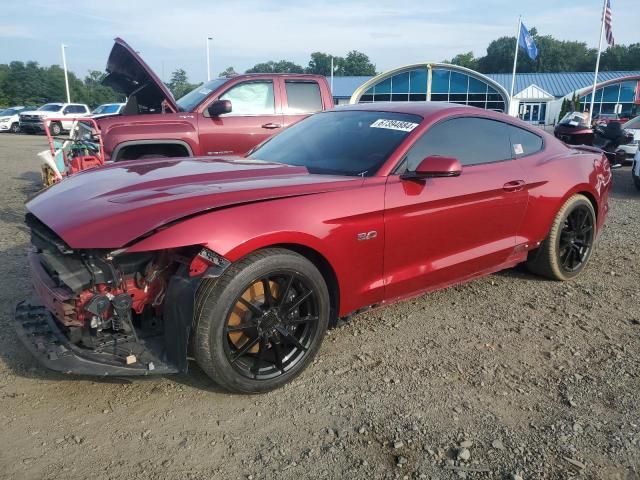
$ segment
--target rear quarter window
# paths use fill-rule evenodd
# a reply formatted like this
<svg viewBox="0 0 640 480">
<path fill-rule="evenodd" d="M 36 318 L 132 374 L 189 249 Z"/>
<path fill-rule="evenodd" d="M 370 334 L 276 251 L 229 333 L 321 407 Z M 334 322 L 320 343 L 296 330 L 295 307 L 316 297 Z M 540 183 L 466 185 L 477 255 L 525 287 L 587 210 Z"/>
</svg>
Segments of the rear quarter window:
<svg viewBox="0 0 640 480">
<path fill-rule="evenodd" d="M 511 125 L 509 127 L 509 132 L 512 150 L 512 154 L 517 158 L 533 154 L 542 150 L 543 146 L 543 138 L 527 130 Z"/>
</svg>

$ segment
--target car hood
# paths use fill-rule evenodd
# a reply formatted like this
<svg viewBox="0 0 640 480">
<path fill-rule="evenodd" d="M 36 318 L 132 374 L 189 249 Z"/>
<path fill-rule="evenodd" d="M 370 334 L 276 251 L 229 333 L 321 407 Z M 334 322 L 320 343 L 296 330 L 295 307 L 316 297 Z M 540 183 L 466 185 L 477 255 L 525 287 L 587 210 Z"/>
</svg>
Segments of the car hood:
<svg viewBox="0 0 640 480">
<path fill-rule="evenodd" d="M 41 192 L 27 203 L 27 209 L 65 241 L 68 246 L 77 249 L 102 248 L 113 249 L 123 247 L 150 232 L 171 222 L 203 212 L 234 205 L 293 196 L 305 195 L 358 186 L 362 183 L 362 178 L 309 174 L 305 168 L 245 159 L 180 158 L 176 159 L 155 159 L 118 162 L 108 166 L 80 172 Z"/>
<path fill-rule="evenodd" d="M 175 112 L 180 111 L 172 95 L 166 86 L 155 73 L 137 53 L 133 48 L 120 38 L 115 38 L 113 47 L 108 58 L 106 69 L 108 74 L 101 82 L 128 97 L 134 92 L 142 86 L 150 83 L 155 87 L 148 95 L 156 96 L 158 105 L 164 100 Z"/>
</svg>

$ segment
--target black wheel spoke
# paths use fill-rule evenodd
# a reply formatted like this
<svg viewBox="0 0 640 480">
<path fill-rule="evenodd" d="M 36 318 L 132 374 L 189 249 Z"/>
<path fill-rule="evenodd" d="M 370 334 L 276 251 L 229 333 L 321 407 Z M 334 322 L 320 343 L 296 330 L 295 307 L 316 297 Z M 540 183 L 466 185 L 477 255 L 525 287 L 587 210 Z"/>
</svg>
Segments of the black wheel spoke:
<svg viewBox="0 0 640 480">
<path fill-rule="evenodd" d="M 240 358 L 246 354 L 251 349 L 260 341 L 260 337 L 255 337 L 244 344 L 240 350 L 239 350 L 232 356 L 231 361 L 232 365 L 234 363 Z"/>
<path fill-rule="evenodd" d="M 273 295 L 273 293 L 271 289 L 271 285 L 269 279 L 266 277 L 261 280 L 263 286 L 264 294 L 264 300 L 265 304 L 267 307 L 271 307 L 275 305 L 275 301 Z"/>
<path fill-rule="evenodd" d="M 285 287 L 282 292 L 280 296 L 280 299 L 279 306 L 284 306 L 285 302 L 287 302 L 288 296 L 294 280 L 294 275 L 291 275 L 287 280 Z"/>
<path fill-rule="evenodd" d="M 306 317 L 292 318 L 286 319 L 282 322 L 287 325 L 298 325 L 318 321 L 318 317 L 316 316 L 304 316 Z"/>
<path fill-rule="evenodd" d="M 254 316 L 261 316 L 263 313 L 261 309 L 250 302 L 241 297 L 237 300 L 241 303 L 251 311 Z"/>
<path fill-rule="evenodd" d="M 284 373 L 283 361 L 283 357 L 284 357 L 282 352 L 281 345 L 278 343 L 274 341 L 273 343 L 272 341 L 272 347 L 274 355 L 275 366 L 283 373 Z"/>
<path fill-rule="evenodd" d="M 237 332 L 241 332 L 252 328 L 256 328 L 256 325 L 252 323 L 245 323 L 247 322 L 236 325 L 230 325 L 226 327 L 226 331 L 229 333 Z"/>
<path fill-rule="evenodd" d="M 290 314 L 298 308 L 305 300 L 311 296 L 312 292 L 309 290 L 303 294 L 298 297 L 292 305 L 288 306 L 287 307 L 287 311 L 286 309 L 285 315 L 289 315 Z"/>
<path fill-rule="evenodd" d="M 290 332 L 285 328 L 279 326 L 275 326 L 276 330 L 281 334 L 282 338 L 291 344 L 304 351 L 308 349 L 298 341 L 295 335 Z"/>
<path fill-rule="evenodd" d="M 259 346 L 259 350 L 256 355 L 251 369 L 254 375 L 258 375 L 262 361 L 267 347 L 266 342 L 264 338 L 260 338 Z"/>
</svg>

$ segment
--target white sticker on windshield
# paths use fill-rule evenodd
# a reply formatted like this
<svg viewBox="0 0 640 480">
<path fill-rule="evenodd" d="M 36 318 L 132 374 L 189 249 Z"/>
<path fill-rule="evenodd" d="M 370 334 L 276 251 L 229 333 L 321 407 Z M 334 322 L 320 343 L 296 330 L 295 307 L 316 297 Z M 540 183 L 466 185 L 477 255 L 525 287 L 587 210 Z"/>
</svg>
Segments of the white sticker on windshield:
<svg viewBox="0 0 640 480">
<path fill-rule="evenodd" d="M 516 155 L 520 155 L 524 153 L 524 152 L 523 148 L 521 144 L 513 144 L 514 152 Z"/>
<path fill-rule="evenodd" d="M 371 128 L 380 128 L 410 132 L 418 126 L 417 123 L 395 120 L 379 119 L 370 125 Z"/>
<path fill-rule="evenodd" d="M 203 95 L 208 95 L 212 90 L 206 88 L 202 88 L 197 92 Z"/>
</svg>

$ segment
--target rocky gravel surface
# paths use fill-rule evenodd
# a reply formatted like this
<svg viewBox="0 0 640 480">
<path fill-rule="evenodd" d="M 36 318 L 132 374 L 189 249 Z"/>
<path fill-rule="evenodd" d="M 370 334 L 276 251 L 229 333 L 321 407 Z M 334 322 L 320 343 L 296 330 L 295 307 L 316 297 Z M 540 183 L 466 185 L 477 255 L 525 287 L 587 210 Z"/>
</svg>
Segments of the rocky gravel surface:
<svg viewBox="0 0 640 480">
<path fill-rule="evenodd" d="M 628 167 L 616 172 L 610 218 L 589 268 L 582 276 L 570 283 L 547 282 L 518 268 L 358 316 L 347 325 L 330 331 L 315 363 L 293 383 L 277 391 L 257 396 L 228 395 L 215 387 L 195 364 L 188 375 L 127 380 L 68 377 L 42 369 L 19 345 L 10 321 L 15 303 L 28 295 L 30 289 L 25 254 L 28 235 L 22 224 L 25 199 L 38 189 L 39 175 L 35 153 L 47 146 L 42 136 L 0 135 L 0 466 L 0 479 L 261 479 L 336 478 L 431 479 L 640 479 L 640 336 L 640 193 L 633 188 Z"/>
</svg>

